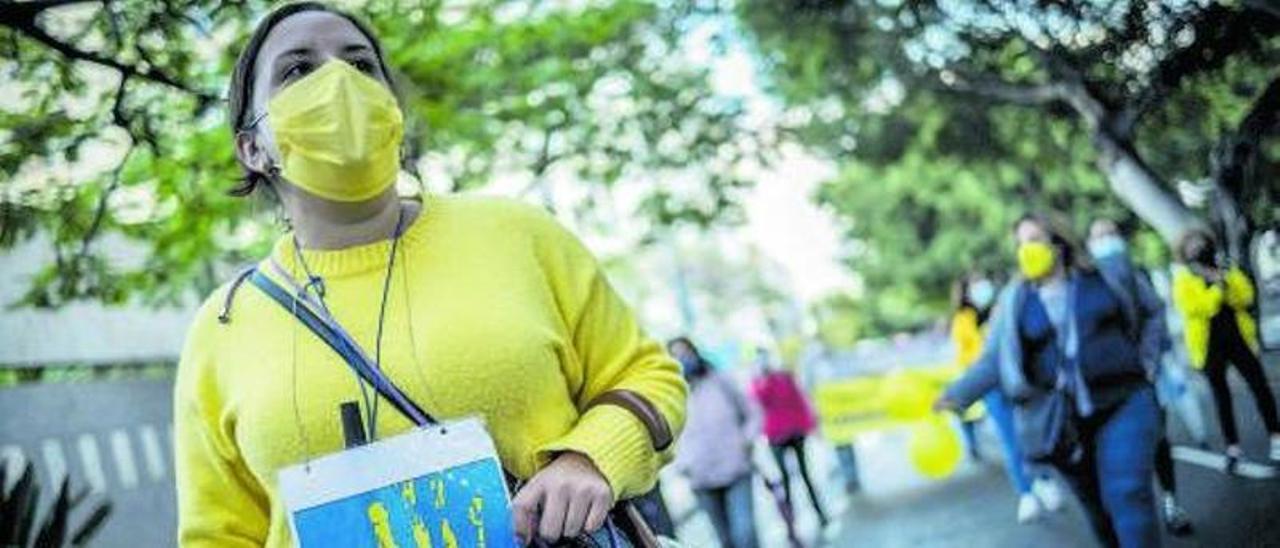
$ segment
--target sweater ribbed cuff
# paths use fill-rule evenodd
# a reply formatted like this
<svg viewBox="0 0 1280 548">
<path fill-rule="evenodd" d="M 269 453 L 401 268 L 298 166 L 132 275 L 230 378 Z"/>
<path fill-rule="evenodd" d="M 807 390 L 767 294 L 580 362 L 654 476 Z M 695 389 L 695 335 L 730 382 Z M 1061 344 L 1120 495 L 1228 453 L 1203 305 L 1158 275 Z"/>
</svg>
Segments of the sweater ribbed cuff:
<svg viewBox="0 0 1280 548">
<path fill-rule="evenodd" d="M 602 474 L 611 486 L 616 501 L 646 489 L 653 481 L 654 452 L 649 436 L 640 421 L 623 408 L 610 405 L 601 405 L 590 409 L 566 435 L 546 445 L 538 451 L 542 462 L 549 462 L 557 452 L 573 451 L 586 455 Z"/>
</svg>

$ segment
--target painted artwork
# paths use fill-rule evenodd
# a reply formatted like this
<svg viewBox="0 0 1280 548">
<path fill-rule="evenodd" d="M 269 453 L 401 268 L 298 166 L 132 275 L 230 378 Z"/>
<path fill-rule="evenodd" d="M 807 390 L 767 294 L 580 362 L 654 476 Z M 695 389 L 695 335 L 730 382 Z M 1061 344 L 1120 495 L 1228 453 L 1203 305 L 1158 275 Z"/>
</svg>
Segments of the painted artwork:
<svg viewBox="0 0 1280 548">
<path fill-rule="evenodd" d="M 281 471 L 281 481 L 297 545 L 303 548 L 341 547 L 346 548 L 502 548 L 518 546 L 504 475 L 489 438 L 477 421 L 450 426 L 448 434 L 423 430 L 329 456 Z"/>
<path fill-rule="evenodd" d="M 294 516 L 301 546 L 305 548 L 331 546 L 385 548 L 417 548 L 504 547 L 516 545 L 514 530 L 500 471 L 494 461 L 490 459 L 467 464 L 441 472 L 402 482 L 298 512 Z"/>
</svg>

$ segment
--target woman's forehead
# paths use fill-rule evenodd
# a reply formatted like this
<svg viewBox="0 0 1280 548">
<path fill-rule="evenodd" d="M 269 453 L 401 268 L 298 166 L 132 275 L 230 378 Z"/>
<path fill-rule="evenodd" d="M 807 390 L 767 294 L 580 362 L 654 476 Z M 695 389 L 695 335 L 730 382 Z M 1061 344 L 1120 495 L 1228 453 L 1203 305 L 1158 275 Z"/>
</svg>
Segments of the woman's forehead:
<svg viewBox="0 0 1280 548">
<path fill-rule="evenodd" d="M 264 67 L 280 56 L 298 54 L 315 54 L 319 52 L 335 52 L 355 48 L 372 48 L 370 41 L 351 21 L 337 14 L 321 11 L 308 11 L 292 15 L 281 21 L 270 31 L 258 55 L 258 67 Z"/>
<path fill-rule="evenodd" d="M 1019 238 L 1027 239 L 1036 238 L 1042 238 L 1047 237 L 1047 233 L 1039 223 L 1031 219 L 1026 219 L 1019 223 L 1016 229 L 1016 233 Z"/>
</svg>

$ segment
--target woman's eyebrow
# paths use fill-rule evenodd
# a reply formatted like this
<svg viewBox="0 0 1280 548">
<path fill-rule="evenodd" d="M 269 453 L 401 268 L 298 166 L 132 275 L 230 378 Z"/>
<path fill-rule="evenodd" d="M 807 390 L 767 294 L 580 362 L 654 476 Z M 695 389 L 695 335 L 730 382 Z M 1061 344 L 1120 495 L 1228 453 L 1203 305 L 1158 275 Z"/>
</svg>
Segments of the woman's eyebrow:
<svg viewBox="0 0 1280 548">
<path fill-rule="evenodd" d="M 293 57 L 303 57 L 312 55 L 314 51 L 312 48 L 303 46 L 291 49 L 280 54 L 276 58 Z"/>
<path fill-rule="evenodd" d="M 368 45 L 356 43 L 346 45 L 342 49 L 343 53 L 370 52 L 373 50 Z"/>
</svg>

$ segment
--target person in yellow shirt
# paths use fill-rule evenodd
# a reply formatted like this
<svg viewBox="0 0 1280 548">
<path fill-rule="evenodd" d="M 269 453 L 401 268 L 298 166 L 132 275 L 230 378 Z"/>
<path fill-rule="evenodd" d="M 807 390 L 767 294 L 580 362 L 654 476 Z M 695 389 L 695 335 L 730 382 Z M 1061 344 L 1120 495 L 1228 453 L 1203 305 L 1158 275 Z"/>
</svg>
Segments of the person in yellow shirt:
<svg viewBox="0 0 1280 548">
<path fill-rule="evenodd" d="M 1220 267 L 1213 238 L 1206 232 L 1194 229 L 1181 239 L 1175 249 L 1180 263 L 1174 270 L 1173 295 L 1175 305 L 1184 318 L 1184 338 L 1192 366 L 1204 370 L 1214 397 L 1220 426 L 1226 445 L 1227 471 L 1232 472 L 1243 455 L 1235 422 L 1231 395 L 1226 376 L 1228 364 L 1234 365 L 1252 393 L 1260 415 L 1270 435 L 1270 460 L 1280 461 L 1280 416 L 1258 355 L 1257 328 L 1249 310 L 1253 303 L 1255 291 L 1246 274 L 1237 267 Z"/>
<path fill-rule="evenodd" d="M 524 482 L 513 501 L 515 528 L 523 540 L 552 543 L 606 528 L 607 513 L 617 501 L 646 493 L 671 455 L 670 441 L 682 429 L 687 389 L 678 364 L 644 333 L 631 310 L 611 287 L 593 256 L 574 236 L 541 210 L 506 200 L 452 197 L 403 200 L 394 189 L 402 150 L 403 116 L 392 90 L 391 75 L 376 37 L 356 17 L 310 1 L 277 8 L 258 25 L 235 65 L 228 96 L 236 155 L 246 175 L 234 195 L 265 191 L 280 204 L 290 227 L 256 271 L 317 300 L 372 358 L 383 374 L 420 408 L 443 420 L 479 415 L 484 421 L 505 471 Z M 358 401 L 371 438 L 408 433 L 415 425 L 354 375 L 343 359 L 276 302 L 240 277 L 209 295 L 190 327 L 174 386 L 174 434 L 180 546 L 292 546 L 291 534 L 276 475 L 281 469 L 344 449 L 339 404 Z"/>
</svg>

